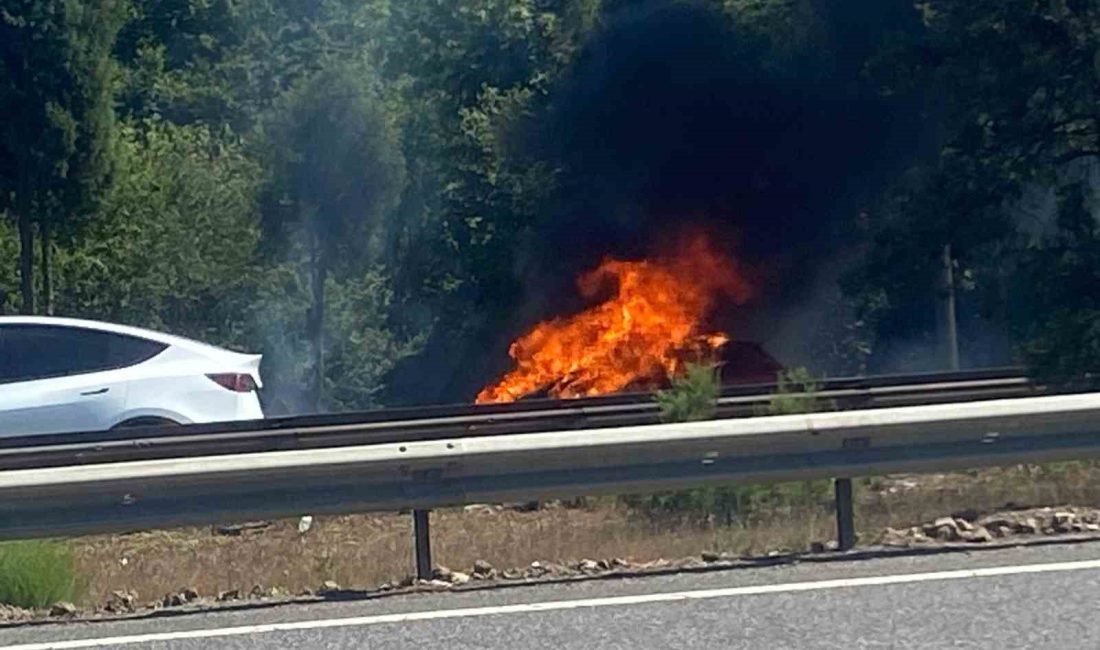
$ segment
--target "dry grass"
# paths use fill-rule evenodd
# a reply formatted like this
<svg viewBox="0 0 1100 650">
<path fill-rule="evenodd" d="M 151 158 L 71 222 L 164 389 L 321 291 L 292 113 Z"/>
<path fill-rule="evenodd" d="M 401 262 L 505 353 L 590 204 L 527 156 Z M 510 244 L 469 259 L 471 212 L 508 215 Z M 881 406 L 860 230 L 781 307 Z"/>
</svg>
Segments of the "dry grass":
<svg viewBox="0 0 1100 650">
<path fill-rule="evenodd" d="M 928 521 L 940 516 L 966 510 L 985 512 L 996 510 L 1051 505 L 1100 506 L 1100 464 L 1089 462 L 1071 462 L 1036 466 L 1018 466 L 1006 468 L 991 468 L 951 474 L 879 477 L 864 480 L 857 494 L 857 528 L 865 532 L 878 531 L 889 525 L 897 526 Z"/>
<path fill-rule="evenodd" d="M 320 516 L 306 535 L 298 535 L 296 520 L 276 522 L 267 529 L 237 537 L 215 535 L 208 529 L 196 528 L 112 536 L 89 537 L 72 540 L 77 560 L 89 583 L 88 603 L 102 603 L 113 589 L 131 589 L 146 601 L 187 586 L 207 595 L 230 589 L 250 590 L 255 584 L 295 593 L 332 579 L 344 587 L 369 588 L 407 576 L 412 571 L 411 517 L 395 515 Z M 498 567 L 523 567 L 535 560 L 565 562 L 572 560 L 620 557 L 637 561 L 692 556 L 706 549 L 752 555 L 771 550 L 800 550 L 834 536 L 833 520 L 828 508 L 802 505 L 758 514 L 748 524 L 710 527 L 661 525 L 631 512 L 613 499 L 595 499 L 582 508 L 555 507 L 534 512 L 441 510 L 432 514 L 433 549 L 437 563 L 456 569 L 468 569 L 476 559 L 485 559 Z M 964 509 L 987 511 L 1015 505 L 1100 505 L 1100 468 L 1090 464 L 1063 464 L 1054 466 L 995 469 L 944 475 L 874 478 L 857 484 L 857 526 L 865 539 L 872 539 L 884 526 L 907 526 Z"/>
<path fill-rule="evenodd" d="M 338 517 L 319 517 L 307 535 L 298 535 L 296 520 L 278 521 L 265 530 L 234 537 L 215 535 L 208 529 L 193 528 L 115 536 L 100 536 L 74 540 L 80 567 L 90 578 L 89 602 L 102 602 L 114 589 L 133 589 L 145 600 L 188 586 L 206 595 L 232 589 L 250 590 L 254 585 L 274 586 L 291 593 L 317 587 L 327 579 L 346 587 L 373 588 L 383 582 L 400 580 L 412 571 L 412 532 L 408 515 L 355 515 Z M 799 548 L 828 537 L 833 522 L 825 511 L 812 512 L 796 526 L 785 520 L 745 527 L 665 528 L 643 521 L 612 501 L 601 501 L 585 508 L 554 507 L 533 512 L 503 511 L 475 513 L 449 510 L 432 513 L 433 555 L 438 564 L 467 571 L 476 559 L 485 559 L 498 567 L 523 567 L 536 560 L 566 562 L 579 559 L 620 557 L 636 560 L 690 556 L 709 549 L 757 552 L 775 548 Z"/>
</svg>

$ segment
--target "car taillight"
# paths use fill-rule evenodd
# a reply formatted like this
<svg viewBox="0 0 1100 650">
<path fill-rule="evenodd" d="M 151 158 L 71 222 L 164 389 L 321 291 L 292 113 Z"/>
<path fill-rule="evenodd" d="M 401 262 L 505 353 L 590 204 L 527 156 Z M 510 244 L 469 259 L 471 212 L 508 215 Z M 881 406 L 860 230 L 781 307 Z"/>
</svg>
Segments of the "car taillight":
<svg viewBox="0 0 1100 650">
<path fill-rule="evenodd" d="M 218 374 L 208 374 L 207 377 L 223 387 L 229 390 L 237 392 L 251 392 L 257 388 L 255 381 L 251 375 L 243 373 L 220 373 Z"/>
</svg>

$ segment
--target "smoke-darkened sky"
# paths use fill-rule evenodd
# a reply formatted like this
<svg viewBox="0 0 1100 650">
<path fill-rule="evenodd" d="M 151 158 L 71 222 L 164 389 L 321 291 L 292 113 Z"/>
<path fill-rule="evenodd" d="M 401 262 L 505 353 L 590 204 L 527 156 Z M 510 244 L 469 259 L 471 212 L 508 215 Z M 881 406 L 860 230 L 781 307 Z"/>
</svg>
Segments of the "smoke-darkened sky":
<svg viewBox="0 0 1100 650">
<path fill-rule="evenodd" d="M 894 25 L 888 24 L 912 13 L 869 9 L 853 24 L 853 10 L 841 2 L 819 2 L 816 7 L 816 32 L 778 61 L 766 44 L 736 31 L 730 19 L 706 5 L 662 2 L 628 9 L 610 17 L 605 30 L 587 47 L 567 82 L 552 97 L 553 111 L 536 125 L 539 142 L 565 170 L 558 200 L 550 203 L 533 239 L 539 249 L 528 284 L 536 300 L 568 292 L 573 277 L 605 255 L 645 255 L 685 224 L 703 224 L 757 272 L 765 302 L 783 301 L 807 282 L 816 267 L 846 242 L 846 228 L 862 197 L 882 184 L 882 171 L 906 159 L 915 145 L 912 112 L 882 101 L 861 73 L 867 53 Z"/>
</svg>

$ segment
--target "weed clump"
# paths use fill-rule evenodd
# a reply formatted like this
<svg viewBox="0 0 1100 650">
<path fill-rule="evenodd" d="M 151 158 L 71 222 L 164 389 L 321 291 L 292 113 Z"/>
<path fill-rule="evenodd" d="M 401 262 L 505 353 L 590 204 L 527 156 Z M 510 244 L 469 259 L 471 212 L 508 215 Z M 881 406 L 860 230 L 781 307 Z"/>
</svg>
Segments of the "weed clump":
<svg viewBox="0 0 1100 650">
<path fill-rule="evenodd" d="M 75 601 L 83 590 L 78 577 L 74 557 L 67 544 L 54 541 L 33 540 L 12 542 L 0 544 L 0 603 L 26 608 L 45 608 L 59 601 Z"/>
</svg>

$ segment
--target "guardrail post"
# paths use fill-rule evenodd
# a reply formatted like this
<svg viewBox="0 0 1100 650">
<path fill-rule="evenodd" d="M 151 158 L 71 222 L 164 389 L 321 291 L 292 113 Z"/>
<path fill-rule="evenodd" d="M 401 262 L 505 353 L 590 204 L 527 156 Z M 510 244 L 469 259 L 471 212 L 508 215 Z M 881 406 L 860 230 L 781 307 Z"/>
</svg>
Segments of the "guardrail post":
<svg viewBox="0 0 1100 650">
<path fill-rule="evenodd" d="M 431 555 L 429 514 L 431 510 L 413 509 L 413 526 L 415 542 L 415 551 L 416 573 L 418 579 L 425 580 L 432 580 L 433 569 Z"/>
<path fill-rule="evenodd" d="M 852 549 L 855 545 L 854 509 L 853 502 L 852 484 L 850 478 L 838 478 L 834 480 L 837 527 L 837 535 L 838 549 L 844 551 Z"/>
</svg>

